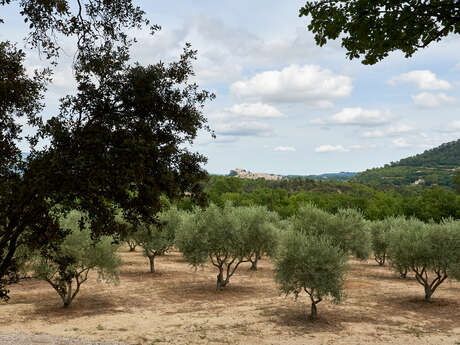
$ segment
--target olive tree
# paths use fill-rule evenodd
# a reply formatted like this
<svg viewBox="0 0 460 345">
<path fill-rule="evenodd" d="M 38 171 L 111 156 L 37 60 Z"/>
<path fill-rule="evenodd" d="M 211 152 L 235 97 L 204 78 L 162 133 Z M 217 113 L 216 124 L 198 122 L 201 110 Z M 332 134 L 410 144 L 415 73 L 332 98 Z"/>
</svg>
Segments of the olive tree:
<svg viewBox="0 0 460 345">
<path fill-rule="evenodd" d="M 383 220 L 369 222 L 369 226 L 371 235 L 372 243 L 372 249 L 374 254 L 374 258 L 377 263 L 381 266 L 385 265 L 387 259 L 388 243 L 388 234 L 390 231 L 394 222 L 395 222 L 395 218 L 391 217 Z"/>
<path fill-rule="evenodd" d="M 143 253 L 149 260 L 151 273 L 155 273 L 155 264 L 154 260 L 156 256 L 162 255 L 174 245 L 175 235 L 176 229 L 180 228 L 181 220 L 181 212 L 174 207 L 158 214 L 158 222 L 153 225 L 142 223 L 137 227 L 137 231 L 133 233 L 133 237 L 136 243 L 143 249 Z"/>
<path fill-rule="evenodd" d="M 235 207 L 233 211 L 235 218 L 239 219 L 242 230 L 243 240 L 247 247 L 248 259 L 251 263 L 251 270 L 257 270 L 258 260 L 264 255 L 272 256 L 275 252 L 279 241 L 279 232 L 277 226 L 279 219 L 277 213 L 268 211 L 266 207 L 262 206 L 253 206 L 249 207 Z"/>
<path fill-rule="evenodd" d="M 370 236 L 368 232 L 365 220 L 360 212 L 352 209 L 341 209 L 335 214 L 331 214 L 318 208 L 311 204 L 307 204 L 299 208 L 298 212 L 294 216 L 292 220 L 292 226 L 295 231 L 301 232 L 306 234 L 326 236 L 330 238 L 331 243 L 341 248 L 344 252 L 353 254 L 360 259 L 367 259 L 370 254 Z"/>
<path fill-rule="evenodd" d="M 212 203 L 207 209 L 203 210 L 198 209 L 184 217 L 184 221 L 176 236 L 176 244 L 186 260 L 196 267 L 204 263 L 209 259 L 214 267 L 218 269 L 216 290 L 220 291 L 224 289 L 241 263 L 249 261 L 250 252 L 248 247 L 245 243 L 240 219 L 235 216 L 236 213 L 233 206 L 227 203 L 222 209 Z"/>
<path fill-rule="evenodd" d="M 305 292 L 309 297 L 311 301 L 311 318 L 317 318 L 317 304 L 323 300 L 326 296 L 331 296 L 334 302 L 340 302 L 344 296 L 343 291 L 344 276 L 347 269 L 347 256 L 345 252 L 333 244 L 329 237 L 312 235 L 293 231 L 289 231 L 284 234 L 280 251 L 275 259 L 275 278 L 279 286 L 280 291 L 288 295 L 292 293 L 297 298 L 301 292 Z"/>
<path fill-rule="evenodd" d="M 37 278 L 47 281 L 59 295 L 63 301 L 64 307 L 68 307 L 80 291 L 81 285 L 87 281 L 89 272 L 96 269 L 100 279 L 104 281 L 117 283 L 119 278 L 119 268 L 121 264 L 121 258 L 116 253 L 118 246 L 114 243 L 112 238 L 107 236 L 102 236 L 96 241 L 91 240 L 91 231 L 85 227 L 81 229 L 79 223 L 81 219 L 81 215 L 77 212 L 72 212 L 60 222 L 62 227 L 71 231 L 62 243 L 58 244 L 55 249 L 49 250 L 45 253 L 37 254 L 36 258 L 32 260 L 30 267 Z"/>
<path fill-rule="evenodd" d="M 425 300 L 429 300 L 438 287 L 450 276 L 455 279 L 460 279 L 459 261 L 460 259 L 460 222 L 446 221 L 441 224 L 426 224 L 415 219 L 411 219 L 400 223 L 401 226 L 392 230 L 390 235 L 389 248 L 389 254 L 394 265 L 400 270 L 402 268 L 412 271 L 415 275 L 416 281 L 424 287 L 425 296 Z"/>
</svg>

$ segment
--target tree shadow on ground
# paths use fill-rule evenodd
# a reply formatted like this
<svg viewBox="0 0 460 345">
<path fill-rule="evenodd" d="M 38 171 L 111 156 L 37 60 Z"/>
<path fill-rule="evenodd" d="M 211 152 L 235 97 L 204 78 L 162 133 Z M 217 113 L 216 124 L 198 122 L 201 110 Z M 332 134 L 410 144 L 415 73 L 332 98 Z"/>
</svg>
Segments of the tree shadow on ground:
<svg viewBox="0 0 460 345">
<path fill-rule="evenodd" d="M 292 332 L 297 335 L 312 333 L 329 332 L 338 332 L 345 329 L 344 323 L 376 323 L 376 318 L 365 314 L 357 310 L 334 310 L 318 304 L 318 317 L 312 320 L 310 317 L 310 304 L 305 303 L 303 304 L 299 303 L 299 305 L 279 306 L 275 306 L 259 308 L 261 311 L 261 315 L 269 319 L 272 323 L 282 327 L 289 327 Z"/>
<path fill-rule="evenodd" d="M 22 315 L 24 322 L 40 319 L 51 323 L 55 321 L 59 321 L 83 317 L 98 315 L 113 314 L 120 313 L 125 311 L 116 300 L 111 296 L 99 294 L 89 295 L 82 294 L 75 297 L 75 299 L 69 307 L 64 308 L 61 300 L 56 293 L 55 298 L 47 296 L 46 297 L 33 302 L 34 308 L 32 312 L 29 310 L 22 313 Z"/>
<path fill-rule="evenodd" d="M 422 287 L 419 295 L 399 296 L 382 296 L 381 300 L 381 304 L 385 305 L 387 310 L 385 313 L 391 315 L 401 315 L 416 320 L 423 321 L 426 325 L 426 330 L 449 330 L 455 328 L 457 328 L 460 323 L 460 302 L 453 298 L 434 297 L 429 301 L 424 300 L 423 289 Z"/>
</svg>

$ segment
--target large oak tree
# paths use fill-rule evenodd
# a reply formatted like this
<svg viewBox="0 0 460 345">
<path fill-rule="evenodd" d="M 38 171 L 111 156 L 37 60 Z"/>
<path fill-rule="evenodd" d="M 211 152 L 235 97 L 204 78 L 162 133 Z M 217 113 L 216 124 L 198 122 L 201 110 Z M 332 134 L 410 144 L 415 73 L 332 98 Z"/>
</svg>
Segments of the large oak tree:
<svg viewBox="0 0 460 345">
<path fill-rule="evenodd" d="M 187 45 L 178 61 L 169 64 L 159 63 L 146 66 L 132 63 L 130 49 L 134 40 L 127 35 L 128 30 L 146 28 L 149 24 L 143 11 L 128 0 L 56 0 L 22 1 L 0 0 L 0 8 L 16 2 L 30 29 L 26 41 L 54 64 L 59 64 L 60 36 L 73 36 L 76 42 L 73 70 L 77 85 L 77 92 L 62 99 L 59 112 L 45 122 L 40 119 L 43 97 L 50 70 L 38 71 L 34 77 L 29 77 L 24 66 L 24 53 L 9 42 L 0 43 L 0 148 L 2 152 L 0 174 L 0 292 L 7 297 L 6 283 L 18 276 L 14 255 L 19 246 L 47 247 L 65 236 L 67 230 L 59 226 L 58 218 L 74 208 L 86 217 L 81 223 L 89 224 L 93 237 L 123 232 L 125 228 L 118 225 L 114 217 L 120 209 L 129 221 L 155 222 L 155 214 L 161 209 L 160 194 L 175 198 L 187 192 L 198 201 L 203 199 L 199 182 L 207 175 L 200 165 L 207 160 L 202 155 L 192 152 L 185 147 L 194 140 L 200 129 L 209 130 L 203 112 L 204 103 L 214 96 L 190 81 L 193 72 L 191 63 L 197 54 Z M 18 121 L 22 117 L 28 119 L 28 123 L 36 129 L 36 134 L 30 138 L 30 154 L 25 158 L 18 146 L 24 135 Z M 37 149 L 37 142 L 48 143 Z M 155 32 L 157 26 L 147 28 Z"/>
<path fill-rule="evenodd" d="M 402 51 L 406 57 L 412 56 L 418 49 L 428 47 L 431 43 L 439 41 L 451 33 L 460 34 L 460 3 L 456 0 L 318 0 L 316 1 L 307 1 L 306 5 L 300 9 L 300 16 L 311 16 L 311 21 L 307 28 L 315 34 L 316 43 L 321 46 L 325 45 L 327 41 L 341 38 L 343 47 L 347 50 L 347 56 L 351 59 L 364 57 L 362 61 L 365 64 L 374 64 L 386 57 L 392 51 Z"/>
</svg>

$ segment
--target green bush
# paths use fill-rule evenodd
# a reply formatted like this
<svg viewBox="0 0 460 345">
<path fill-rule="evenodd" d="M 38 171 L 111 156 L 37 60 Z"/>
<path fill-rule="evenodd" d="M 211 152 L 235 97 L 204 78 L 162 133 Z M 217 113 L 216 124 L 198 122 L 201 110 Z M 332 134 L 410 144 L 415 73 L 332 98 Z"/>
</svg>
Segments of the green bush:
<svg viewBox="0 0 460 345">
<path fill-rule="evenodd" d="M 55 248 L 40 252 L 30 263 L 30 268 L 37 278 L 45 280 L 52 286 L 62 299 L 64 307 L 68 307 L 72 302 L 79 292 L 81 285 L 87 281 L 89 272 L 96 269 L 100 279 L 104 281 L 117 283 L 119 278 L 119 268 L 122 262 L 120 257 L 116 253 L 118 246 L 113 241 L 111 237 L 104 236 L 95 241 L 92 240 L 90 231 L 85 227 L 80 230 L 79 221 L 81 216 L 77 211 L 73 211 L 65 218 L 60 221 L 60 226 L 70 230 L 69 234 L 62 243 L 58 244 Z"/>
<path fill-rule="evenodd" d="M 317 303 L 321 302 L 326 296 L 331 296 L 334 302 L 340 302 L 344 296 L 343 291 L 344 276 L 347 269 L 347 255 L 340 249 L 332 243 L 329 237 L 312 235 L 299 232 L 290 231 L 284 234 L 281 248 L 275 260 L 275 279 L 279 285 L 280 291 L 288 295 L 292 293 L 297 297 L 302 291 L 306 292 L 311 301 L 311 318 L 317 318 Z"/>
</svg>

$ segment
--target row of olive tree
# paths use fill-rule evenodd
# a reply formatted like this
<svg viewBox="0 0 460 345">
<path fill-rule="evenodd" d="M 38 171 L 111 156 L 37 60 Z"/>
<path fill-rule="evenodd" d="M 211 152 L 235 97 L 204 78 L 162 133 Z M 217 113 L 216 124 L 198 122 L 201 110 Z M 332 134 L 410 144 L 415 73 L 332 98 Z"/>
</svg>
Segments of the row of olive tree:
<svg viewBox="0 0 460 345">
<path fill-rule="evenodd" d="M 352 210 L 341 210 L 336 214 L 331 214 L 309 205 L 302 207 L 296 215 L 287 221 L 280 221 L 278 215 L 261 206 L 235 207 L 227 203 L 223 208 L 213 205 L 205 209 L 196 209 L 186 213 L 168 205 L 166 209 L 158 214 L 156 224 L 148 226 L 141 222 L 132 227 L 129 232 L 137 245 L 141 246 L 150 263 L 150 272 L 155 272 L 154 259 L 174 246 L 178 248 L 189 263 L 196 267 L 208 261 L 217 269 L 217 291 L 223 290 L 239 266 L 245 262 L 252 262 L 251 268 L 256 269 L 259 258 L 266 254 L 273 259 L 275 266 L 275 277 L 282 293 L 298 295 L 304 291 L 311 299 L 311 317 L 317 317 L 317 303 L 329 296 L 337 303 L 344 297 L 343 289 L 344 277 L 348 267 L 347 261 L 349 254 L 361 259 L 368 259 L 372 248 L 377 262 L 383 266 L 387 259 L 393 268 L 403 275 L 412 270 L 417 281 L 424 286 L 426 300 L 430 298 L 440 284 L 449 277 L 460 279 L 460 221 L 446 221 L 441 224 L 427 224 L 414 219 L 390 218 L 377 222 L 366 222 L 359 212 Z M 102 280 L 117 281 L 121 259 L 116 253 L 118 246 L 111 237 L 104 237 L 96 242 L 91 239 L 90 233 L 81 219 L 81 214 L 75 211 L 61 221 L 61 227 L 68 229 L 69 234 L 63 242 L 57 246 L 34 254 L 28 258 L 30 267 L 36 276 L 47 281 L 58 293 L 66 306 L 70 305 L 88 276 L 89 270 L 96 270 Z"/>
</svg>

